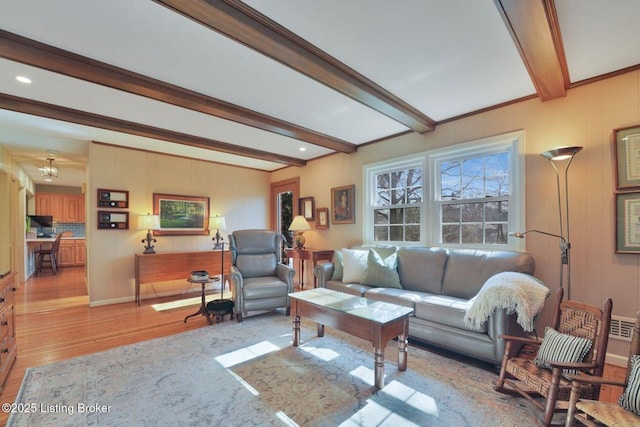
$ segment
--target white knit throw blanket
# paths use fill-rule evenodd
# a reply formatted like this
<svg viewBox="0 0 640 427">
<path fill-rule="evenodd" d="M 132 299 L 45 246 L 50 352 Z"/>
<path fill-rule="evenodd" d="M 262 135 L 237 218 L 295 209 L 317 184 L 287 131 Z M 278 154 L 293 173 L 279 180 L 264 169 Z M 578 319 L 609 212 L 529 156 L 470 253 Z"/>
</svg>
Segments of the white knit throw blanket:
<svg viewBox="0 0 640 427">
<path fill-rule="evenodd" d="M 465 313 L 464 322 L 467 327 L 478 329 L 496 309 L 505 309 L 510 313 L 517 312 L 517 321 L 525 331 L 532 331 L 534 327 L 534 320 L 542 309 L 546 299 L 550 293 L 548 288 L 536 278 L 530 275 L 514 272 L 503 272 L 495 275 L 488 279 L 475 297 L 470 300 L 470 304 Z"/>
</svg>

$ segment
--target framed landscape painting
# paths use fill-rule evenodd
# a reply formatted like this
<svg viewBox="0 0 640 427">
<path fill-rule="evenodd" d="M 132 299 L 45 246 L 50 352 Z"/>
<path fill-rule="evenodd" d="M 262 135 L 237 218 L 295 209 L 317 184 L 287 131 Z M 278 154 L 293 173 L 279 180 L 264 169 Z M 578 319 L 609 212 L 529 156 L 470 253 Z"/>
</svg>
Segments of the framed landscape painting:
<svg viewBox="0 0 640 427">
<path fill-rule="evenodd" d="M 337 187 L 331 189 L 332 217 L 332 224 L 350 224 L 355 223 L 355 185 L 348 185 L 350 186 Z"/>
<path fill-rule="evenodd" d="M 155 231 L 153 235 L 209 235 L 208 225 L 209 217 L 209 197 L 172 195 L 153 193 L 153 207 L 155 215 L 159 215 L 160 221 L 160 229 Z"/>
</svg>

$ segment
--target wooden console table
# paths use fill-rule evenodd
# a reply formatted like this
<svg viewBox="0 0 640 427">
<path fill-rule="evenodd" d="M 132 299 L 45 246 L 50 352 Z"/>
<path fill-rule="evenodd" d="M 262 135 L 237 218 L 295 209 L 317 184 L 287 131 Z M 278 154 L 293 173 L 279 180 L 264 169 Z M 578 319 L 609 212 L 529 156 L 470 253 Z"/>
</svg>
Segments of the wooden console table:
<svg viewBox="0 0 640 427">
<path fill-rule="evenodd" d="M 316 266 L 318 261 L 331 261 L 335 250 L 326 250 L 308 249 L 286 248 L 285 252 L 287 259 L 291 258 L 295 260 L 297 259 L 301 261 L 300 276 L 300 285 L 303 290 L 304 287 L 304 260 L 312 261 L 312 270 Z M 314 289 L 316 286 L 316 281 L 314 276 Z"/>
<path fill-rule="evenodd" d="M 158 253 L 152 254 L 135 254 L 135 300 L 137 305 L 141 304 L 140 289 L 140 285 L 146 283 L 161 282 L 181 279 L 185 280 L 190 277 L 191 272 L 195 270 L 206 270 L 212 276 L 216 276 L 223 272 L 226 277 L 231 265 L 231 253 L 228 249 L 224 251 L 224 268 L 222 265 L 222 257 L 223 251 L 219 250 L 211 250 L 207 251 Z M 221 286 L 224 286 L 224 278 L 223 276 Z"/>
</svg>

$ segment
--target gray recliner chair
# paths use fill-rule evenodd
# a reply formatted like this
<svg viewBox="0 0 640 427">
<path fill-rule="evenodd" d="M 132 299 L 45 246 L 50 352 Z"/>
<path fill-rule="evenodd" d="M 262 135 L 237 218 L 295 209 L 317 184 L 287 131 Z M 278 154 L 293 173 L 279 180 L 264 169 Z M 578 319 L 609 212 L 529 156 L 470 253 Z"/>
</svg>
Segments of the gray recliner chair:
<svg viewBox="0 0 640 427">
<path fill-rule="evenodd" d="M 243 315 L 250 311 L 272 310 L 283 306 L 286 310 L 286 316 L 290 315 L 290 302 L 289 293 L 293 292 L 293 278 L 295 274 L 295 270 L 279 262 L 280 243 L 281 236 L 273 231 L 267 230 L 239 230 L 232 233 L 229 238 L 232 254 L 232 265 L 230 270 L 232 297 L 238 322 L 242 321 Z"/>
</svg>

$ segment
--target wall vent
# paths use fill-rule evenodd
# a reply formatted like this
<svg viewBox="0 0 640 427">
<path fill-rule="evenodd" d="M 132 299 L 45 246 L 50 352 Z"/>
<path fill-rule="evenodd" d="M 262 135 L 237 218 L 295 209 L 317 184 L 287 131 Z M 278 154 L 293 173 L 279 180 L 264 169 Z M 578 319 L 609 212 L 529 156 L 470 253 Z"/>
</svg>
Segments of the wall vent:
<svg viewBox="0 0 640 427">
<path fill-rule="evenodd" d="M 611 322 L 609 337 L 615 339 L 626 341 L 631 341 L 632 336 L 635 323 L 635 319 L 619 316 L 612 315 Z"/>
</svg>

